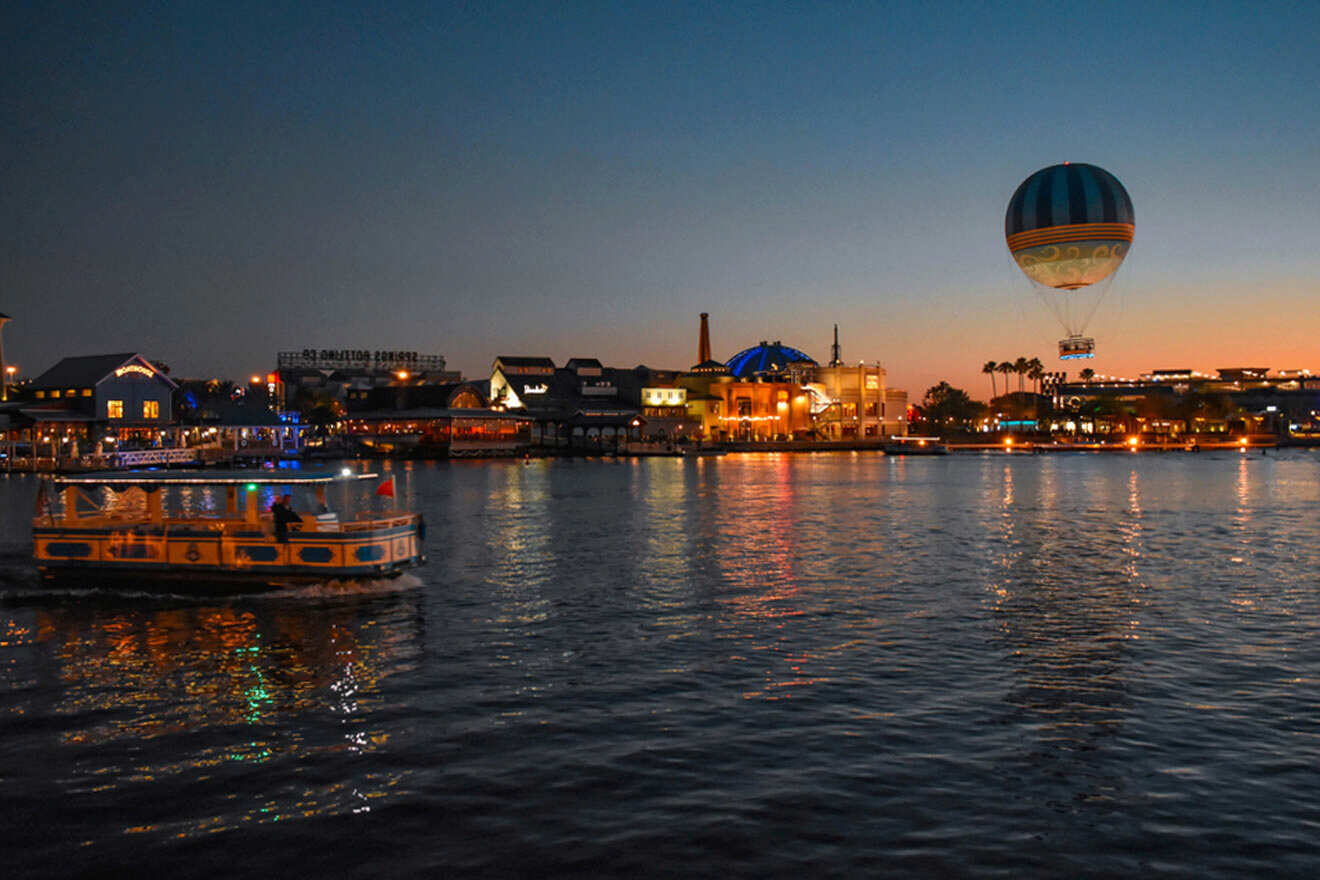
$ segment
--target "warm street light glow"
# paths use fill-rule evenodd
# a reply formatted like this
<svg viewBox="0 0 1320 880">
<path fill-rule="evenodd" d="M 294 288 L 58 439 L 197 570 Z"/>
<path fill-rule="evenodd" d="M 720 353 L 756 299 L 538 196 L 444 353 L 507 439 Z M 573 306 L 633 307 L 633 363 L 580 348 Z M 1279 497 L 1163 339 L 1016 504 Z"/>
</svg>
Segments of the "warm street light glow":
<svg viewBox="0 0 1320 880">
<path fill-rule="evenodd" d="M 257 375 L 253 375 L 249 381 L 253 384 L 259 384 L 261 381 L 261 377 Z"/>
<path fill-rule="evenodd" d="M 396 377 L 401 381 L 405 381 L 409 378 L 409 374 L 406 370 L 401 370 L 396 373 Z"/>
</svg>

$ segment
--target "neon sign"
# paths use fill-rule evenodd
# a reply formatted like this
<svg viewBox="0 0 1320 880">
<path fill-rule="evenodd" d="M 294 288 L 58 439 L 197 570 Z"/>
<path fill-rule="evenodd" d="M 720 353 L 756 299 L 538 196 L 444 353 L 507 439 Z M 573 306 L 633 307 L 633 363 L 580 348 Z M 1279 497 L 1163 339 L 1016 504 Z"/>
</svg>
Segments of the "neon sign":
<svg viewBox="0 0 1320 880">
<path fill-rule="evenodd" d="M 115 370 L 114 375 L 119 378 L 128 373 L 139 373 L 150 377 L 156 374 L 151 368 L 143 366 L 139 364 L 128 364 Z"/>
</svg>

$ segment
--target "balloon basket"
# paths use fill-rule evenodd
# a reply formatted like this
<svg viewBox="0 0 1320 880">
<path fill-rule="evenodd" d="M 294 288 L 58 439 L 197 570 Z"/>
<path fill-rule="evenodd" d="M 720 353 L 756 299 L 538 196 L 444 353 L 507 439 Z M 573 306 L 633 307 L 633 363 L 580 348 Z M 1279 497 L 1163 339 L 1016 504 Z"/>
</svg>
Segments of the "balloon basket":
<svg viewBox="0 0 1320 880">
<path fill-rule="evenodd" d="M 1066 360 L 1090 358 L 1094 357 L 1095 341 L 1092 337 L 1071 336 L 1059 341 L 1059 360 Z"/>
</svg>

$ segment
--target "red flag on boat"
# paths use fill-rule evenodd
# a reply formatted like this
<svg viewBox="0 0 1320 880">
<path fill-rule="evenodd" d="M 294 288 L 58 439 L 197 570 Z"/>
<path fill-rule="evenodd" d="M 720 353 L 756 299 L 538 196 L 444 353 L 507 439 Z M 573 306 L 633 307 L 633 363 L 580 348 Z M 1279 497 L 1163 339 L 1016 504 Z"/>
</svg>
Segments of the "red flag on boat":
<svg viewBox="0 0 1320 880">
<path fill-rule="evenodd" d="M 379 485 L 374 494 L 377 496 L 382 496 L 395 497 L 395 486 L 394 479 L 392 476 Z"/>
</svg>

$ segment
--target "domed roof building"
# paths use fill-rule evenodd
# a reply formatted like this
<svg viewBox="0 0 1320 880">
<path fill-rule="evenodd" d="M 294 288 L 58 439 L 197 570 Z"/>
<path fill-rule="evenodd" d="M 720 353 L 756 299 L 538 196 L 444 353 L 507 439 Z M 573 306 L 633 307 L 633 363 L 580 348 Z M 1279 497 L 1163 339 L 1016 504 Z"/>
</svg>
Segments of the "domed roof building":
<svg viewBox="0 0 1320 880">
<path fill-rule="evenodd" d="M 818 366 L 817 362 L 801 351 L 785 345 L 778 341 L 772 343 L 763 340 L 757 345 L 739 352 L 726 362 L 730 373 L 739 379 L 751 379 L 757 376 L 777 376 L 787 374 L 799 369 Z"/>
</svg>

